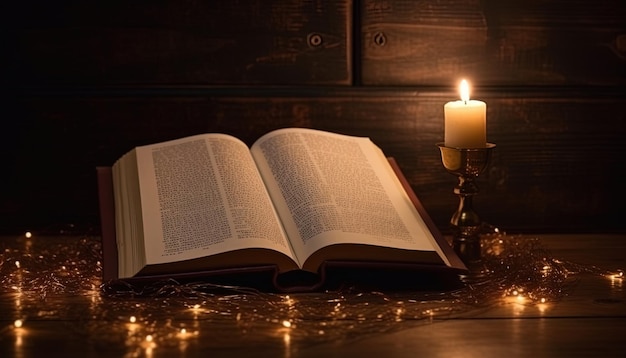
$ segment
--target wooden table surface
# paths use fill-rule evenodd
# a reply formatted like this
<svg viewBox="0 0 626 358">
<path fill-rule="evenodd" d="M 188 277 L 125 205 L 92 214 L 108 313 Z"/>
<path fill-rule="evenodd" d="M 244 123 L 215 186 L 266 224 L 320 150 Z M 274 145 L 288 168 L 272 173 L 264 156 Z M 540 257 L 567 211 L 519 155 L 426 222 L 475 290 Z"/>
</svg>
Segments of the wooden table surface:
<svg viewBox="0 0 626 358">
<path fill-rule="evenodd" d="M 515 272 L 535 272 L 527 267 L 508 267 L 508 274 L 487 279 L 485 286 L 474 282 L 455 292 L 360 291 L 353 288 L 343 291 L 285 295 L 228 288 L 208 290 L 207 286 L 163 285 L 151 292 L 132 292 L 101 286 L 98 238 L 75 236 L 43 237 L 0 237 L 0 357 L 91 357 L 179 356 L 330 357 L 518 357 L 626 357 L 626 298 L 624 278 L 620 273 L 626 266 L 626 234 L 586 235 L 531 235 L 515 237 L 516 242 L 535 242 L 531 253 L 522 255 L 529 267 L 544 259 L 548 264 L 538 269 L 538 273 L 559 270 L 557 275 L 549 279 L 516 277 Z M 509 266 L 509 258 L 503 256 L 501 262 Z M 510 291 L 517 286 L 520 292 Z"/>
</svg>

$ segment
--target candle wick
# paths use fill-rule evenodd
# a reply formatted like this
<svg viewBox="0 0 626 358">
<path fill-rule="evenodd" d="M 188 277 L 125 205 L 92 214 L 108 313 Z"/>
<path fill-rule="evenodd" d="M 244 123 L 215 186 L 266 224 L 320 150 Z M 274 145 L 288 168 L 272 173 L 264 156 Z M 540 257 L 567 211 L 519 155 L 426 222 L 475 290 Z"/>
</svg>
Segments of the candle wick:
<svg viewBox="0 0 626 358">
<path fill-rule="evenodd" d="M 464 104 L 467 105 L 467 100 L 464 100 Z"/>
</svg>

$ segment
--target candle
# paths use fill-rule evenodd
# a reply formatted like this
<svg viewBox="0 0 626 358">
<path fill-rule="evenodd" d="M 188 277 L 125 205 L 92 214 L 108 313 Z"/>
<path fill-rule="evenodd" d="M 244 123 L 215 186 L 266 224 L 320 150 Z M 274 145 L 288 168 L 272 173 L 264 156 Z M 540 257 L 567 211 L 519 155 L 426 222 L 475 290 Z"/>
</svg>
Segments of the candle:
<svg viewBox="0 0 626 358">
<path fill-rule="evenodd" d="M 444 107 L 444 136 L 445 146 L 449 147 L 466 148 L 482 148 L 486 147 L 486 106 L 485 102 L 469 99 L 469 86 L 466 80 L 462 80 L 460 86 L 461 100 L 448 102 Z"/>
</svg>

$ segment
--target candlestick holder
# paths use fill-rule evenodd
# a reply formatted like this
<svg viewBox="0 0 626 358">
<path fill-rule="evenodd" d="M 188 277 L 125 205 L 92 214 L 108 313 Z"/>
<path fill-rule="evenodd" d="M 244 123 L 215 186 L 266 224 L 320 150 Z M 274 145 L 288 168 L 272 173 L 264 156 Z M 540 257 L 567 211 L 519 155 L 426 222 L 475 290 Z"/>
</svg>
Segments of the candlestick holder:
<svg viewBox="0 0 626 358">
<path fill-rule="evenodd" d="M 453 192 L 459 196 L 459 205 L 457 210 L 453 215 L 450 221 L 453 231 L 453 247 L 455 251 L 466 264 L 471 265 L 481 261 L 480 233 L 482 221 L 479 216 L 473 208 L 473 197 L 480 191 L 474 180 L 486 169 L 489 164 L 495 144 L 487 143 L 486 148 L 464 148 L 448 147 L 443 143 L 438 143 L 443 165 L 448 172 L 458 177 L 458 183 Z"/>
</svg>

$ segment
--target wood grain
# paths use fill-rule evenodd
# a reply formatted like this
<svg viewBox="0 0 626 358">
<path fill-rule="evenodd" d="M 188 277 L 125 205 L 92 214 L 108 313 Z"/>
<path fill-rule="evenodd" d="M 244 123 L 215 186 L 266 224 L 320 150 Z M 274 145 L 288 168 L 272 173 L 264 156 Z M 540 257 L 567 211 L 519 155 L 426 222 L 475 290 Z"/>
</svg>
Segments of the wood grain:
<svg viewBox="0 0 626 358">
<path fill-rule="evenodd" d="M 271 129 L 292 126 L 308 127 L 370 137 L 390 155 L 394 156 L 442 231 L 457 203 L 452 191 L 456 179 L 443 171 L 435 144 L 443 139 L 443 103 L 458 97 L 453 87 L 460 76 L 467 76 L 475 86 L 471 96 L 488 102 L 488 140 L 498 144 L 490 170 L 479 178 L 480 193 L 475 205 L 485 220 L 510 231 L 576 232 L 626 231 L 620 210 L 626 200 L 619 174 L 625 169 L 626 115 L 623 106 L 626 95 L 626 9 L 620 0 L 529 1 L 455 0 L 261 1 L 257 0 L 197 2 L 192 0 L 85 3 L 67 0 L 53 2 L 36 0 L 4 3 L 0 38 L 5 50 L 0 59 L 2 125 L 0 149 L 4 159 L 0 183 L 0 232 L 69 224 L 98 225 L 94 166 L 109 164 L 134 146 L 205 132 L 222 132 L 236 135 L 249 143 Z"/>
<path fill-rule="evenodd" d="M 349 84 L 351 80 L 350 60 L 351 42 L 351 9 L 349 1 L 327 1 L 305 2 L 294 0 L 270 1 L 249 0 L 239 1 L 150 1 L 85 3 L 63 0 L 54 2 L 40 1 L 13 2 L 6 6 L 7 19 L 5 37 L 5 51 L 10 54 L 3 74 L 22 86 L 56 85 L 201 84 Z"/>
<path fill-rule="evenodd" d="M 482 85 L 504 85 L 517 86 L 540 85 L 626 85 L 626 8 L 620 0 L 591 1 L 587 0 L 564 1 L 544 0 L 533 1 L 463 0 L 436 1 L 432 0 L 363 0 L 361 8 L 362 16 L 362 80 L 364 84 L 383 85 L 449 85 L 461 77 L 467 77 Z"/>
<path fill-rule="evenodd" d="M 602 275 L 571 271 L 561 299 L 540 304 L 509 301 L 498 296 L 489 299 L 481 298 L 476 305 L 468 304 L 467 290 L 455 299 L 443 292 L 423 292 L 419 287 L 409 291 L 363 290 L 356 288 L 334 291 L 284 295 L 235 289 L 197 291 L 194 285 L 175 285 L 137 297 L 127 293 L 100 289 L 98 237 L 77 235 L 35 236 L 30 240 L 20 236 L 0 236 L 0 278 L 0 325 L 0 352 L 9 357 L 70 356 L 118 357 L 128 355 L 139 355 L 203 357 L 209 352 L 212 357 L 254 356 L 269 357 L 368 357 L 374 354 L 406 357 L 425 356 L 502 357 L 506 356 L 567 357 L 622 357 L 626 347 L 622 334 L 626 328 L 626 295 L 621 280 L 612 280 Z M 626 256 L 624 235 L 595 234 L 591 235 L 557 235 L 539 236 L 541 246 L 550 249 L 550 258 L 606 269 L 623 268 Z M 150 351 L 145 340 L 148 333 L 153 336 L 156 347 Z M 472 290 L 478 297 L 486 289 L 479 285 Z M 15 319 L 23 319 L 23 328 L 13 328 Z M 434 309 L 433 317 L 424 317 L 424 310 Z M 136 324 L 130 325 L 129 316 L 136 316 Z M 180 338 L 181 328 L 185 328 L 188 336 Z M 497 280 L 504 287 L 513 282 Z M 524 235 L 520 241 L 537 237 Z M 22 261 L 19 269 L 13 263 L 17 260 Z M 292 323 L 290 327 L 283 325 L 284 320 Z"/>
<path fill-rule="evenodd" d="M 26 96 L 19 99 L 16 121 L 22 125 L 14 133 L 13 158 L 3 179 L 3 218 L 13 218 L 3 223 L 5 227 L 66 220 L 84 221 L 97 225 L 95 185 L 95 166 L 110 165 L 120 156 L 135 146 L 206 132 L 220 132 L 235 135 L 249 144 L 266 132 L 281 127 L 307 127 L 369 137 L 389 155 L 396 159 L 428 211 L 442 230 L 447 230 L 447 221 L 456 207 L 457 199 L 451 191 L 457 180 L 443 170 L 436 143 L 443 140 L 443 104 L 455 94 L 450 92 L 374 89 L 367 91 L 337 88 L 303 92 L 294 97 L 294 90 L 276 91 L 251 90 L 245 95 L 221 95 L 209 89 L 185 95 L 169 92 L 158 95 L 101 95 Z M 478 96 L 488 103 L 488 140 L 497 144 L 492 164 L 487 172 L 479 178 L 480 193 L 474 202 L 483 219 L 510 231 L 536 232 L 609 231 L 626 229 L 619 210 L 625 199 L 619 174 L 626 166 L 624 158 L 626 129 L 622 92 L 585 93 L 570 92 L 565 98 L 552 93 L 491 91 L 483 90 Z"/>
</svg>

